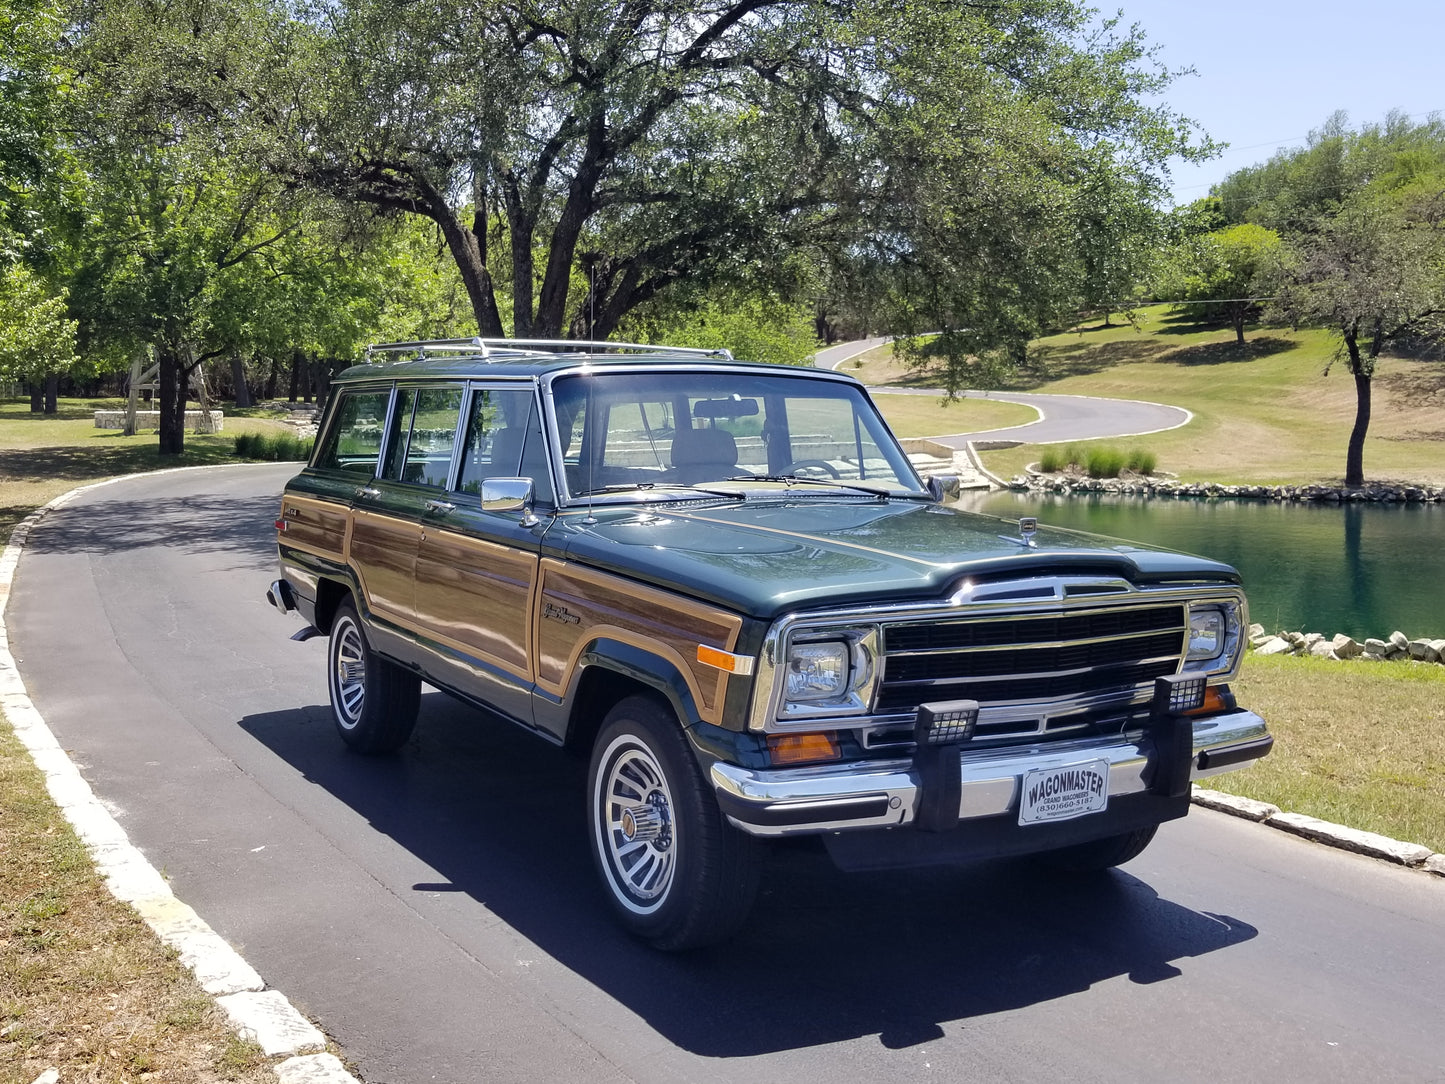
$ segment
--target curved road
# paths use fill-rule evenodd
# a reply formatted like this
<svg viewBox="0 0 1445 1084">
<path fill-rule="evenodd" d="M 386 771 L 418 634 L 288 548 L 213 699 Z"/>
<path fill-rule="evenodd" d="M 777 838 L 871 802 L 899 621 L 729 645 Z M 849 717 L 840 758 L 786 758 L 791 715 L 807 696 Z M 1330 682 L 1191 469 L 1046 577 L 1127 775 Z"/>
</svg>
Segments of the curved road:
<svg viewBox="0 0 1445 1084">
<path fill-rule="evenodd" d="M 1180 427 L 1192 420 L 1192 413 L 1184 408 L 1149 402 L 1068 395 L 969 391 L 963 397 L 982 397 L 1029 406 L 1039 412 L 1038 420 L 1020 426 L 958 434 L 942 435 L 930 438 L 957 449 L 970 442 L 1012 441 L 1028 443 L 1057 443 L 1093 439 L 1139 436 Z M 827 347 L 815 355 L 815 366 L 836 369 L 840 364 L 890 340 L 883 336 Z M 870 386 L 870 393 L 939 396 L 945 393 L 940 389 L 910 389 Z"/>
<path fill-rule="evenodd" d="M 343 751 L 324 706 L 323 641 L 289 642 L 297 626 L 261 600 L 273 570 L 272 522 L 288 467 L 237 466 L 139 477 L 79 494 L 32 530 L 6 611 L 12 649 L 34 702 L 98 795 L 174 888 L 273 985 L 319 1022 L 366 1081 L 417 1084 L 425 1081 L 674 1082 L 1002 1081 L 1439 1080 L 1444 1074 L 1445 881 L 1332 850 L 1198 808 L 1125 870 L 1084 882 L 1048 877 L 1019 861 L 897 874 L 843 875 L 803 845 L 778 853 L 751 926 L 729 947 L 685 957 L 660 956 L 631 943 L 607 919 L 585 847 L 581 764 L 533 738 L 492 724 L 437 692 L 424 694 L 418 737 L 395 759 L 363 759 Z"/>
</svg>

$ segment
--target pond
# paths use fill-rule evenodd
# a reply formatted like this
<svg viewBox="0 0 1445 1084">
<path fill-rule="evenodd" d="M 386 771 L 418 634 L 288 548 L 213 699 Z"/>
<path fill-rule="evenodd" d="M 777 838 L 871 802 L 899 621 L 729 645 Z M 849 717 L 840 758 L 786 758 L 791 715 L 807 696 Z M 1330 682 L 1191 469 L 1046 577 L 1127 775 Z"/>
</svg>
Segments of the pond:
<svg viewBox="0 0 1445 1084">
<path fill-rule="evenodd" d="M 1286 629 L 1384 639 L 1395 629 L 1413 637 L 1445 637 L 1445 504 L 1324 504 L 1235 500 L 1151 500 L 1113 496 L 1063 496 L 1026 493 L 977 491 L 963 494 L 962 507 L 1010 519 L 1033 514 L 1047 525 L 1087 531 L 1193 553 L 1227 562 L 1242 572 L 1252 619 L 1271 631 Z"/>
</svg>

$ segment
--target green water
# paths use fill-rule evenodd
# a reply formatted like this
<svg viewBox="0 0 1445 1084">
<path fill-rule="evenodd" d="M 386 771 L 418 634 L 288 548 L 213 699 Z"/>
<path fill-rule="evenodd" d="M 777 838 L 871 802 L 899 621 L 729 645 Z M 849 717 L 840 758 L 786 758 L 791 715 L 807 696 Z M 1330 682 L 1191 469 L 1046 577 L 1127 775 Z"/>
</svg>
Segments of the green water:
<svg viewBox="0 0 1445 1084">
<path fill-rule="evenodd" d="M 1098 533 L 1193 553 L 1227 562 L 1242 572 L 1252 620 L 1272 631 L 1283 629 L 1384 638 L 1397 629 L 1412 637 L 1445 637 L 1445 505 L 1308 504 L 1253 501 L 1147 500 L 1117 497 L 1065 497 L 1003 492 L 964 494 L 963 507 L 1010 519 L 1035 514 L 1045 524 Z"/>
</svg>

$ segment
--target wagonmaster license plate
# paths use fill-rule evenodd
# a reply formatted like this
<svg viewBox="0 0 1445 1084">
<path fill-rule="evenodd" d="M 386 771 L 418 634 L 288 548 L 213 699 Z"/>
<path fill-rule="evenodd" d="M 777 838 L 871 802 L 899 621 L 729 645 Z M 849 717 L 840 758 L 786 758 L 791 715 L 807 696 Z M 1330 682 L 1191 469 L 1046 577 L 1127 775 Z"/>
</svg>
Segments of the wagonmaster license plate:
<svg viewBox="0 0 1445 1084">
<path fill-rule="evenodd" d="M 1083 763 L 1030 771 L 1024 775 L 1019 820 L 1020 825 L 1066 820 L 1103 811 L 1107 808 L 1109 768 L 1108 760 L 1100 759 Z"/>
</svg>

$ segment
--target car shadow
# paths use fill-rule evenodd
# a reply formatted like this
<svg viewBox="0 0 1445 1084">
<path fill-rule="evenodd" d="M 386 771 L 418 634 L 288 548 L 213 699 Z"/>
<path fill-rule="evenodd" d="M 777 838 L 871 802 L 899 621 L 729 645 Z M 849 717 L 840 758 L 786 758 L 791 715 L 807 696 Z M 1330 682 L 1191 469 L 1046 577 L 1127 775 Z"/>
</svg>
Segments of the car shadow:
<svg viewBox="0 0 1445 1084">
<path fill-rule="evenodd" d="M 324 705 L 249 716 L 239 724 L 273 752 L 444 877 L 410 886 L 415 893 L 464 892 L 575 973 L 609 994 L 677 1046 L 704 1057 L 745 1057 L 875 1035 L 891 1049 L 937 1040 L 945 1024 L 1060 998 L 1122 975 L 1139 984 L 1165 981 L 1182 973 L 1177 962 L 1251 940 L 1258 931 L 1238 919 L 1194 911 L 1162 898 L 1147 884 L 1121 870 L 1085 879 L 1062 878 L 1020 861 L 887 873 L 842 873 L 812 841 L 774 847 L 756 908 L 743 932 L 721 947 L 670 956 L 646 949 L 614 925 L 592 868 L 583 815 L 585 765 L 568 753 L 437 693 L 426 693 L 416 737 L 395 757 L 363 758 L 343 749 Z"/>
</svg>

